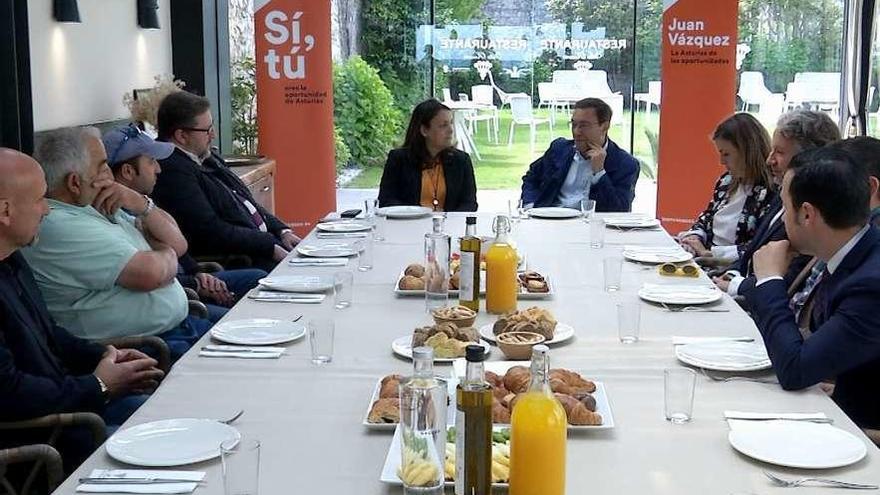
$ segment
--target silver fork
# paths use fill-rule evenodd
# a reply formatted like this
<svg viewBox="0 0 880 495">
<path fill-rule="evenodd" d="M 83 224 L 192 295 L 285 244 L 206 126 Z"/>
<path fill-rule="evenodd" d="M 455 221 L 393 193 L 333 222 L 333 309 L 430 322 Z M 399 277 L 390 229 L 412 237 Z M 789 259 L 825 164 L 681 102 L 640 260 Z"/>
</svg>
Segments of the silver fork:
<svg viewBox="0 0 880 495">
<path fill-rule="evenodd" d="M 301 318 L 302 320 L 303 315 L 301 313 L 294 318 L 293 317 L 292 322 L 298 322 Z"/>
<path fill-rule="evenodd" d="M 700 370 L 702 374 L 711 380 L 717 382 L 745 381 L 749 382 L 771 384 L 779 384 L 778 380 L 770 379 L 765 379 L 734 375 L 724 377 L 711 374 L 708 370 L 701 368 Z"/>
<path fill-rule="evenodd" d="M 224 420 L 219 420 L 220 423 L 223 423 L 228 425 L 234 422 L 235 421 L 245 413 L 244 409 L 240 409 L 235 415 L 228 419 Z"/>
<path fill-rule="evenodd" d="M 665 303 L 661 303 L 662 307 L 667 311 L 672 312 L 705 312 L 712 313 L 729 312 L 730 310 L 726 308 L 707 308 L 695 306 L 671 306 Z"/>
<path fill-rule="evenodd" d="M 804 485 L 806 483 L 818 483 L 841 488 L 854 489 L 877 490 L 879 486 L 875 485 L 854 483 L 822 478 L 815 478 L 807 477 L 794 480 L 786 480 L 778 477 L 767 471 L 762 472 L 773 482 L 780 486 L 787 487 L 796 487 Z"/>
</svg>

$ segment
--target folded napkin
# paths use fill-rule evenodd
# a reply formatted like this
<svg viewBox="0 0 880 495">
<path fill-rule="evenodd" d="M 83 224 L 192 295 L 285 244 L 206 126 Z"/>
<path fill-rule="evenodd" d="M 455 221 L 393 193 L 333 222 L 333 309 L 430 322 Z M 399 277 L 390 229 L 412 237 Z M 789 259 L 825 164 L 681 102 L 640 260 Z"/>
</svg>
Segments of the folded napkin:
<svg viewBox="0 0 880 495">
<path fill-rule="evenodd" d="M 753 342 L 754 338 L 746 336 L 732 337 L 698 337 L 676 336 L 672 336 L 672 345 L 681 345 L 711 342 Z"/>
<path fill-rule="evenodd" d="M 138 478 L 143 479 L 143 483 L 126 482 L 120 483 L 91 483 L 87 482 L 79 484 L 76 489 L 77 492 L 95 493 L 124 493 L 147 494 L 184 494 L 193 492 L 205 476 L 205 472 L 197 471 L 132 470 L 125 470 L 117 469 L 111 470 L 95 469 L 89 474 L 89 478 L 124 479 Z M 147 479 L 176 480 L 181 480 L 181 482 L 163 483 L 148 482 Z"/>
<path fill-rule="evenodd" d="M 199 353 L 199 357 L 222 358 L 262 359 L 278 359 L 284 354 L 283 350 L 276 352 L 255 352 L 244 350 L 231 351 L 210 350 L 203 348 Z"/>
<path fill-rule="evenodd" d="M 288 261 L 289 266 L 300 267 L 312 266 L 323 267 L 345 267 L 348 263 L 348 258 L 293 258 Z"/>
<path fill-rule="evenodd" d="M 223 344 L 209 344 L 202 347 L 201 349 L 207 351 L 232 352 L 264 353 L 283 353 L 287 350 L 285 347 L 271 346 L 247 346 Z"/>
</svg>

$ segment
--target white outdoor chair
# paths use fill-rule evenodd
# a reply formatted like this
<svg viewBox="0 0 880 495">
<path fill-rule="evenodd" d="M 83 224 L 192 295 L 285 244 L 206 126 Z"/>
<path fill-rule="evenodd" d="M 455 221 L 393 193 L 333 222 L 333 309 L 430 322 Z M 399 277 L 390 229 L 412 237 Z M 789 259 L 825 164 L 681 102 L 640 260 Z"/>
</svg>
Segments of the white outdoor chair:
<svg viewBox="0 0 880 495">
<path fill-rule="evenodd" d="M 742 101 L 741 111 L 746 111 L 752 105 L 761 105 L 763 101 L 772 95 L 771 91 L 765 86 L 763 73 L 754 71 L 745 71 L 741 73 L 739 90 L 737 94 Z"/>
<path fill-rule="evenodd" d="M 471 87 L 471 98 L 473 102 L 482 106 L 468 118 L 473 133 L 477 131 L 477 123 L 481 121 L 487 122 L 487 140 L 491 140 L 493 136 L 496 145 L 499 141 L 498 133 L 499 125 L 499 113 L 493 102 L 493 89 L 491 85 L 475 85 Z"/>
<path fill-rule="evenodd" d="M 443 101 L 446 102 L 452 101 L 451 94 L 451 92 L 449 88 L 444 88 L 442 89 Z"/>
<path fill-rule="evenodd" d="M 550 118 L 535 118 L 532 106 L 532 100 L 530 96 L 526 95 L 522 96 L 511 96 L 510 103 L 512 114 L 512 118 L 509 133 L 508 147 L 512 147 L 514 136 L 515 125 L 528 125 L 530 132 L 530 153 L 534 155 L 534 148 L 536 136 L 537 125 L 545 123 L 550 127 Z"/>
<path fill-rule="evenodd" d="M 661 95 L 661 81 L 649 81 L 648 86 L 648 93 L 635 93 L 634 98 L 638 110 L 640 102 L 645 104 L 645 108 L 646 112 L 650 113 L 652 106 L 657 106 L 658 111 L 660 107 Z"/>
</svg>

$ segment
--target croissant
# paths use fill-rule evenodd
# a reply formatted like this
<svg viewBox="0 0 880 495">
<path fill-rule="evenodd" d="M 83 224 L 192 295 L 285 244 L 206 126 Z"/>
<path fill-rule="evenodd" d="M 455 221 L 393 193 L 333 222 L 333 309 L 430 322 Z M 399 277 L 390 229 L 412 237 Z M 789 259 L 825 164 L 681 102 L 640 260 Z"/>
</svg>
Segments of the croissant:
<svg viewBox="0 0 880 495">
<path fill-rule="evenodd" d="M 503 381 L 504 387 L 509 391 L 513 393 L 518 393 L 525 392 L 528 388 L 530 381 L 530 369 L 524 366 L 512 366 L 504 376 Z"/>
<path fill-rule="evenodd" d="M 399 383 L 403 376 L 396 374 L 392 374 L 382 378 L 379 396 L 381 398 L 395 398 L 399 397 Z"/>
<path fill-rule="evenodd" d="M 551 369 L 549 375 L 550 388 L 555 392 L 571 395 L 587 393 L 593 393 L 596 389 L 595 383 L 585 379 L 577 373 L 563 369 Z"/>
<path fill-rule="evenodd" d="M 596 426 L 602 424 L 602 418 L 600 414 L 588 410 L 584 404 L 573 397 L 564 394 L 556 393 L 555 395 L 565 410 L 567 418 L 569 424 L 574 425 L 585 425 Z"/>
</svg>

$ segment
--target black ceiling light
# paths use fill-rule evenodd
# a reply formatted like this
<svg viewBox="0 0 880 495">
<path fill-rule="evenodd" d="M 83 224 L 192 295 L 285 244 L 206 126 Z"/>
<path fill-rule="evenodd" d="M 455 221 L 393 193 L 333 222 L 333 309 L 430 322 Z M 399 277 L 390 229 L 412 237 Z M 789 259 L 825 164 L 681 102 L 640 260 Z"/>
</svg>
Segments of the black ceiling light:
<svg viewBox="0 0 880 495">
<path fill-rule="evenodd" d="M 137 0 L 137 12 L 138 24 L 141 28 L 150 29 L 160 29 L 160 25 L 159 21 L 158 12 L 159 7 L 158 0 Z"/>
<path fill-rule="evenodd" d="M 79 15 L 77 0 L 54 0 L 53 9 L 53 15 L 56 21 L 62 22 L 81 23 L 80 13 Z"/>
</svg>

